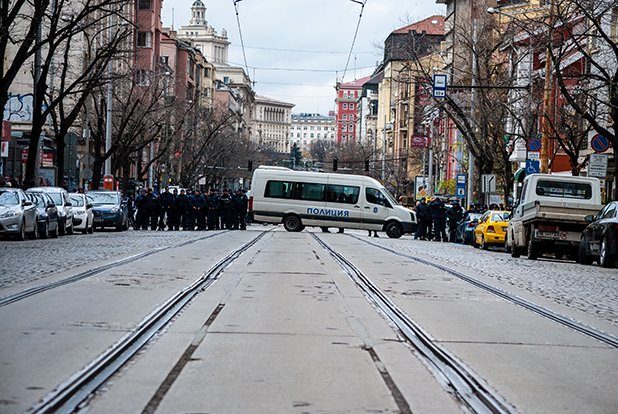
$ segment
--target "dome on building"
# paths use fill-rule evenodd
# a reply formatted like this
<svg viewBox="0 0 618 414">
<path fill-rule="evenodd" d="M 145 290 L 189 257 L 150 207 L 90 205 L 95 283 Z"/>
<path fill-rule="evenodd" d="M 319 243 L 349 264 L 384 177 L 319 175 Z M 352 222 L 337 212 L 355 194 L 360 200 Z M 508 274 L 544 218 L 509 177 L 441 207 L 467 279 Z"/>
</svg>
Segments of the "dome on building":
<svg viewBox="0 0 618 414">
<path fill-rule="evenodd" d="M 193 7 L 205 7 L 204 3 L 200 0 L 195 0 L 195 1 L 192 6 Z"/>
</svg>

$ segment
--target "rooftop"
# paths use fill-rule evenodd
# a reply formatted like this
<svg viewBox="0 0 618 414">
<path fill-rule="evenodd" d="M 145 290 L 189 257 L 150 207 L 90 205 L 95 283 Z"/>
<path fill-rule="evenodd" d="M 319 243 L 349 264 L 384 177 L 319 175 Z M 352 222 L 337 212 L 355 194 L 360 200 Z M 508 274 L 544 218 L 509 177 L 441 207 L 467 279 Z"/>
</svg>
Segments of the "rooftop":
<svg viewBox="0 0 618 414">
<path fill-rule="evenodd" d="M 445 35 L 445 17 L 441 15 L 435 15 L 429 17 L 425 19 L 412 24 L 401 28 L 394 31 L 393 33 L 403 34 L 411 32 L 415 32 L 419 34 L 438 35 Z"/>
</svg>

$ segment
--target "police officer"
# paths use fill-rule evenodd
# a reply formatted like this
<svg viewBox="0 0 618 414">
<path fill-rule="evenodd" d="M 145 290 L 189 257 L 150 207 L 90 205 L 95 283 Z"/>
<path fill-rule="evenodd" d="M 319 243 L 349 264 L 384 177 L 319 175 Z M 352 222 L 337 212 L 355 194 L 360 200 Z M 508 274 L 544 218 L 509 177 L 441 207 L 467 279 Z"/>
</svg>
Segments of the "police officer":
<svg viewBox="0 0 618 414">
<path fill-rule="evenodd" d="M 179 230 L 181 225 L 182 225 L 183 230 L 186 230 L 188 226 L 188 216 L 187 211 L 189 207 L 188 197 L 187 196 L 184 189 L 181 189 L 180 194 L 176 198 L 174 204 L 175 213 L 174 220 L 174 226 L 175 230 Z"/>
<path fill-rule="evenodd" d="M 237 230 L 239 227 L 241 231 L 242 230 L 246 230 L 246 222 L 245 218 L 247 213 L 248 207 L 248 199 L 241 189 L 237 189 L 235 194 L 233 198 L 233 208 L 234 212 L 233 229 Z"/>
<path fill-rule="evenodd" d="M 193 223 L 197 226 L 197 230 L 205 230 L 205 213 L 204 209 L 206 204 L 206 200 L 199 190 L 196 190 L 193 199 L 192 197 L 191 205 L 193 209 Z"/>
<path fill-rule="evenodd" d="M 233 210 L 232 199 L 228 190 L 229 189 L 224 189 L 222 194 L 219 200 L 221 220 L 221 224 L 222 228 L 228 229 L 232 229 L 232 216 Z"/>
<path fill-rule="evenodd" d="M 429 217 L 430 217 L 429 210 L 424 197 L 416 204 L 415 210 L 416 212 L 416 217 L 418 226 L 417 231 L 416 238 L 422 240 L 427 240 L 428 233 Z"/>
<path fill-rule="evenodd" d="M 166 187 L 163 193 L 159 197 L 160 208 L 159 213 L 159 219 L 158 230 L 164 230 L 166 226 L 166 221 L 168 229 L 172 229 L 172 225 L 171 214 L 173 209 L 174 199 L 174 195 L 169 192 L 169 188 Z"/>
<path fill-rule="evenodd" d="M 452 203 L 452 207 L 447 211 L 447 216 L 449 231 L 449 242 L 456 242 L 456 229 L 459 222 L 463 219 L 464 211 L 460 204 L 458 200 L 454 200 Z"/>
<path fill-rule="evenodd" d="M 207 218 L 207 222 L 208 230 L 212 230 L 219 229 L 219 198 L 213 189 L 211 189 L 206 199 Z"/>
<path fill-rule="evenodd" d="M 433 220 L 435 241 L 442 241 L 447 242 L 448 240 L 446 233 L 446 208 L 444 204 L 438 196 L 429 205 L 430 214 Z"/>
<path fill-rule="evenodd" d="M 142 206 L 144 213 L 144 219 L 142 227 L 143 230 L 147 230 L 148 224 L 150 224 L 151 230 L 156 230 L 157 226 L 157 198 L 154 193 L 152 188 L 148 188 L 147 192 L 142 200 Z"/>
</svg>

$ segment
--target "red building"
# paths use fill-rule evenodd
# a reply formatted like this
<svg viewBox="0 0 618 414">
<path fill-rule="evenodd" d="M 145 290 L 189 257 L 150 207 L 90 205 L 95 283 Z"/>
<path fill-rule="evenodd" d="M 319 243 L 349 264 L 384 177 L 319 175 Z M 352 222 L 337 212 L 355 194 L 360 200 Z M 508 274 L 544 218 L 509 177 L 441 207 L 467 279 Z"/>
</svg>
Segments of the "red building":
<svg viewBox="0 0 618 414">
<path fill-rule="evenodd" d="M 357 132 L 360 126 L 359 122 L 358 107 L 362 93 L 362 89 L 364 84 L 371 79 L 371 75 L 348 83 L 337 83 L 336 88 L 337 93 L 336 104 L 336 120 L 337 124 L 336 137 L 337 144 L 350 144 L 358 142 L 359 138 Z"/>
</svg>

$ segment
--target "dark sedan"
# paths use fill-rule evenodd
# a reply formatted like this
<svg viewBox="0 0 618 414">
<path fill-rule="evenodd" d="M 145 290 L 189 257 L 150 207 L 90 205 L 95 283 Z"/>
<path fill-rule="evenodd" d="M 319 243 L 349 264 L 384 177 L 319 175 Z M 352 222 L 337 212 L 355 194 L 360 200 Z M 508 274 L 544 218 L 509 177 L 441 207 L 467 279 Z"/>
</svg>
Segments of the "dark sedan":
<svg viewBox="0 0 618 414">
<path fill-rule="evenodd" d="M 128 207 L 127 202 L 123 200 L 121 193 L 116 191 L 92 191 L 88 193 L 88 197 L 92 200 L 94 221 L 94 228 L 114 227 L 119 231 L 128 229 Z"/>
<path fill-rule="evenodd" d="M 591 222 L 582 233 L 579 249 L 579 261 L 583 264 L 591 264 L 596 258 L 602 267 L 614 267 L 618 258 L 618 201 L 609 202 L 596 216 L 586 216 L 586 221 Z"/>
<path fill-rule="evenodd" d="M 463 219 L 456 228 L 455 233 L 455 241 L 459 243 L 467 244 L 472 245 L 474 241 L 474 231 L 482 214 L 480 213 L 466 212 Z"/>
<path fill-rule="evenodd" d="M 58 210 L 50 196 L 48 194 L 41 192 L 40 193 L 34 192 L 35 193 L 26 192 L 26 194 L 36 207 L 37 211 L 37 231 L 40 238 L 48 238 L 50 235 L 55 238 L 59 236 L 59 215 Z"/>
</svg>

